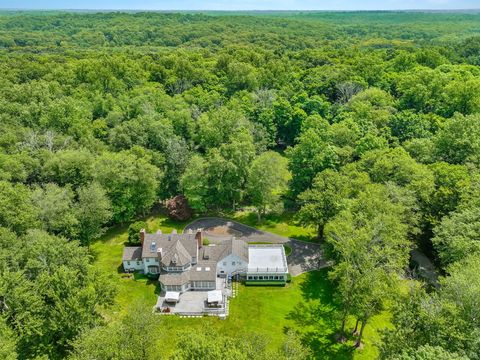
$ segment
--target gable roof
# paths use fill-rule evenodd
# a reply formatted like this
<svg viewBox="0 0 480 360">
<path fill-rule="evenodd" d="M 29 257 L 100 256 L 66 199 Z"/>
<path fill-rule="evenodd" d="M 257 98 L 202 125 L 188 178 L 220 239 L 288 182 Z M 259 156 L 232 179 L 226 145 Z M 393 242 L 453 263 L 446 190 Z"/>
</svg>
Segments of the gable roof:
<svg viewBox="0 0 480 360">
<path fill-rule="evenodd" d="M 243 260 L 243 261 L 248 262 L 248 244 L 244 240 L 240 240 L 233 238 L 226 240 L 220 244 L 214 244 L 207 246 L 203 246 L 200 251 L 199 260 L 213 261 L 218 262 L 231 254 L 235 255 Z"/>
<path fill-rule="evenodd" d="M 213 245 L 203 246 L 200 251 L 199 261 L 209 261 L 218 262 L 221 258 L 225 257 L 224 254 L 225 254 L 227 250 L 227 246 L 224 244 L 211 244 Z"/>
<path fill-rule="evenodd" d="M 138 261 L 142 260 L 142 247 L 138 246 L 134 247 L 125 247 L 123 251 L 122 261 Z"/>
<path fill-rule="evenodd" d="M 237 256 L 246 262 L 250 261 L 249 260 L 248 249 L 248 244 L 243 240 L 239 240 L 234 238 L 233 240 L 232 238 L 232 248 L 231 253 Z"/>
<path fill-rule="evenodd" d="M 176 240 L 173 246 L 170 247 L 166 252 L 162 250 L 163 252 L 161 260 L 162 264 L 166 266 L 183 266 L 192 261 L 192 256 L 188 252 L 180 241 Z M 193 256 L 196 256 L 196 251 L 195 253 Z"/>
<path fill-rule="evenodd" d="M 142 258 L 151 257 L 157 257 L 157 249 L 162 248 L 164 255 L 171 251 L 172 247 L 176 246 L 176 242 L 180 242 L 184 249 L 190 257 L 195 257 L 197 253 L 197 241 L 195 238 L 195 234 L 150 234 L 146 233 L 145 236 L 142 248 Z"/>
<path fill-rule="evenodd" d="M 223 246 L 223 250 L 218 256 L 217 261 L 219 261 L 231 254 L 236 256 L 242 259 L 243 261 L 248 262 L 248 244 L 243 240 L 239 240 L 235 238 L 232 238 L 225 241 L 221 246 Z"/>
<path fill-rule="evenodd" d="M 203 262 L 192 266 L 189 270 L 181 272 L 167 272 L 162 270 L 159 277 L 159 281 L 164 285 L 182 285 L 190 281 L 208 281 L 212 282 L 216 281 L 216 262 Z"/>
</svg>

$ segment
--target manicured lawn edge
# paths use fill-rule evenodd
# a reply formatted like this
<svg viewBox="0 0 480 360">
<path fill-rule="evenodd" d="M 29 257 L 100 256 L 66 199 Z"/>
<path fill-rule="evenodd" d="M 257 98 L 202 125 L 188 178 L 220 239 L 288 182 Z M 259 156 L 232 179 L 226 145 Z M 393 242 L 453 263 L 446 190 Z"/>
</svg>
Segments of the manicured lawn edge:
<svg viewBox="0 0 480 360">
<path fill-rule="evenodd" d="M 287 284 L 284 282 L 266 281 L 246 281 L 243 283 L 247 286 L 278 286 L 283 287 Z"/>
</svg>

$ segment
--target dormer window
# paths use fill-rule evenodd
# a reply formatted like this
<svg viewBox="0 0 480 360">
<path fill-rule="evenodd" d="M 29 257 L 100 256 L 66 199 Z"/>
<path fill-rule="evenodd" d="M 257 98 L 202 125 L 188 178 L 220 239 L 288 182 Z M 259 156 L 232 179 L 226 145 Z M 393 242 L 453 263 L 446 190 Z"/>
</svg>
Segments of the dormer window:
<svg viewBox="0 0 480 360">
<path fill-rule="evenodd" d="M 178 260 L 178 256 L 175 252 L 174 256 L 173 256 L 171 261 L 173 264 L 177 264 Z"/>
</svg>

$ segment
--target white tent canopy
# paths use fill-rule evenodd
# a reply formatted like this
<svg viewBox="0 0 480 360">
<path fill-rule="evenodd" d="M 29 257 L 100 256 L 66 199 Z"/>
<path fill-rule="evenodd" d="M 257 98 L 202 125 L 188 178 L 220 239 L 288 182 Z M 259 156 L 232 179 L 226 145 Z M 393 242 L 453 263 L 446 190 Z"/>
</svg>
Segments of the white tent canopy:
<svg viewBox="0 0 480 360">
<path fill-rule="evenodd" d="M 165 301 L 168 302 L 178 302 L 179 300 L 180 294 L 179 292 L 167 291 L 165 295 Z"/>
<path fill-rule="evenodd" d="M 207 294 L 207 302 L 210 303 L 221 303 L 223 299 L 222 291 L 220 290 L 212 290 L 214 291 L 209 291 Z"/>
</svg>

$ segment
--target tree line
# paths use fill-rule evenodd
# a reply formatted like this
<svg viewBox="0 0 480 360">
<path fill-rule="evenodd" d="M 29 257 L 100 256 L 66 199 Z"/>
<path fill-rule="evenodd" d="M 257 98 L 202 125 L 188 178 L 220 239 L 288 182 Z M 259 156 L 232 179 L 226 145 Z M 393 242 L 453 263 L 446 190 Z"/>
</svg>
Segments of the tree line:
<svg viewBox="0 0 480 360">
<path fill-rule="evenodd" d="M 384 332 L 380 350 L 382 358 L 417 359 L 419 348 L 426 358 L 479 358 L 479 325 L 474 294 L 478 294 L 480 121 L 480 38 L 473 33 L 476 17 L 468 14 L 317 14 L 224 15 L 136 13 L 66 14 L 54 13 L 1 13 L 0 21 L 0 251 L 2 270 L 0 277 L 1 346 L 7 358 L 119 356 L 113 348 L 93 349 L 93 340 L 112 337 L 124 328 L 101 329 L 100 308 L 108 306 L 115 286 L 94 268 L 88 246 L 109 226 L 128 223 L 149 212 L 156 203 L 182 193 L 197 214 L 227 211 L 250 205 L 261 218 L 271 211 L 293 210 L 299 223 L 315 227 L 327 254 L 335 263 L 329 275 L 337 290 L 339 341 L 346 336 L 349 318 L 356 318 L 357 346 L 361 346 L 363 330 L 388 303 L 392 307 L 394 328 Z M 435 262 L 443 276 L 433 288 L 414 280 L 407 281 L 410 250 L 418 246 Z M 176 356 L 191 357 L 188 342 Z M 113 351 L 108 355 L 90 355 L 85 351 Z M 291 334 L 293 347 L 302 334 Z M 239 353 L 252 344 L 239 344 Z"/>
</svg>

